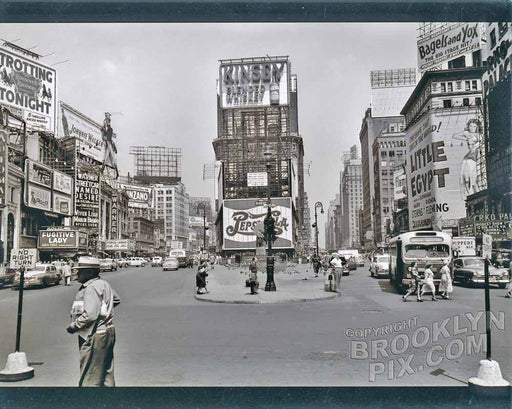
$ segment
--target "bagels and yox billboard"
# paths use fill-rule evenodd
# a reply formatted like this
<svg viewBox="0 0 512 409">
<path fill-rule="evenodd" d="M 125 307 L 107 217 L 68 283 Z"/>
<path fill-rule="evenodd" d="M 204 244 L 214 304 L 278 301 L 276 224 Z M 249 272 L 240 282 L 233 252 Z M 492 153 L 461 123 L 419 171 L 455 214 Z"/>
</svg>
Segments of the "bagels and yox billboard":
<svg viewBox="0 0 512 409">
<path fill-rule="evenodd" d="M 432 229 L 440 231 L 449 220 L 464 218 L 466 216 L 465 201 L 467 196 L 478 192 L 485 188 L 484 168 L 485 164 L 483 140 L 483 121 L 477 108 L 464 107 L 458 110 L 454 109 L 429 113 L 407 131 L 407 170 L 410 230 Z"/>
<path fill-rule="evenodd" d="M 290 78 L 288 58 L 271 57 L 273 58 L 253 58 L 245 60 L 228 60 L 221 61 L 219 72 L 220 79 L 219 86 L 221 108 L 262 107 L 273 105 L 289 105 L 289 84 Z"/>
<path fill-rule="evenodd" d="M 254 229 L 257 225 L 261 225 L 267 214 L 267 208 L 266 201 L 261 199 L 234 199 L 223 201 L 223 250 L 240 250 L 247 249 L 254 250 L 256 247 L 256 234 Z M 275 221 L 276 240 L 272 245 L 272 249 L 286 249 L 293 248 L 292 210 L 290 198 L 272 198 L 272 215 Z"/>
</svg>

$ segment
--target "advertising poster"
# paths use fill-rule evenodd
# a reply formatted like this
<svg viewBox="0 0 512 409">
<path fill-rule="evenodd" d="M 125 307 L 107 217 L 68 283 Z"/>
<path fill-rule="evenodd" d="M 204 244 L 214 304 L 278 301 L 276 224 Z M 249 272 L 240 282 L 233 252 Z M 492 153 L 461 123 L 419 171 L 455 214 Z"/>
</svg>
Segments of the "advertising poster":
<svg viewBox="0 0 512 409">
<path fill-rule="evenodd" d="M 113 237 L 117 237 L 118 233 L 118 197 L 117 193 L 112 194 L 111 213 L 111 236 Z"/>
<path fill-rule="evenodd" d="M 52 169 L 41 164 L 32 161 L 27 159 L 26 163 L 28 178 L 29 182 L 38 184 L 47 188 L 51 189 L 52 185 Z"/>
<path fill-rule="evenodd" d="M 69 176 L 65 174 L 54 170 L 53 173 L 53 189 L 59 192 L 61 192 L 68 195 L 72 195 L 72 187 L 73 181 L 72 177 Z"/>
<path fill-rule="evenodd" d="M 242 249 L 256 249 L 256 234 L 254 229 L 260 222 L 262 223 L 267 213 L 267 205 L 260 199 L 235 199 L 231 200 L 224 200 L 223 205 L 223 250 Z M 293 247 L 292 211 L 290 198 L 272 198 L 272 215 L 275 221 L 276 235 L 277 239 L 272 245 L 272 249 L 287 249 Z"/>
<path fill-rule="evenodd" d="M 481 49 L 481 39 L 479 23 L 461 23 L 450 25 L 430 36 L 420 39 L 417 44 L 418 66 L 420 71 L 424 71 L 437 65 L 461 55 Z"/>
<path fill-rule="evenodd" d="M 7 177 L 8 163 L 8 133 L 4 129 L 0 129 L 0 206 L 4 206 L 6 203 Z"/>
<path fill-rule="evenodd" d="M 51 194 L 51 190 L 44 189 L 34 185 L 28 183 L 27 190 L 27 205 L 30 207 L 40 209 L 46 211 L 51 211 L 52 209 Z"/>
<path fill-rule="evenodd" d="M 54 192 L 53 193 L 53 211 L 64 215 L 71 216 L 72 214 L 72 203 L 71 196 L 64 195 Z"/>
<path fill-rule="evenodd" d="M 66 104 L 61 102 L 59 105 L 58 124 L 56 138 L 68 138 L 72 137 L 77 138 L 77 148 L 80 154 L 102 163 L 105 158 L 105 143 L 102 134 L 102 126 L 74 109 Z"/>
<path fill-rule="evenodd" d="M 94 228 L 98 228 L 99 224 L 99 175 L 93 172 L 82 171 L 78 171 L 75 184 L 75 210 L 74 227 Z"/>
<path fill-rule="evenodd" d="M 408 156 L 407 167 L 410 230 L 430 229 L 441 230 L 445 221 L 466 217 L 465 201 L 467 196 L 480 191 L 486 186 L 483 176 L 484 156 L 483 137 L 483 122 L 478 110 L 466 108 L 458 110 L 440 111 L 426 116 L 408 131 L 406 136 Z"/>
<path fill-rule="evenodd" d="M 146 208 L 150 207 L 151 203 L 151 195 L 152 189 L 140 186 L 120 183 L 118 188 L 125 190 L 129 198 L 129 202 L 128 206 L 135 208 Z"/>
<path fill-rule="evenodd" d="M 48 230 L 46 231 L 40 231 L 39 234 L 38 248 L 43 250 L 46 249 L 78 248 L 78 231 L 74 230 Z"/>
<path fill-rule="evenodd" d="M 0 103 L 9 107 L 20 110 L 29 130 L 40 130 L 55 133 L 55 124 L 57 99 L 56 82 L 56 73 L 55 69 L 48 67 L 33 59 L 24 57 L 0 46 Z"/>
<path fill-rule="evenodd" d="M 241 60 L 237 62 L 221 63 L 220 68 L 220 82 L 221 108 L 256 107 L 263 107 L 273 105 L 285 105 L 289 104 L 289 82 L 290 78 L 288 61 L 284 59 L 271 60 L 262 58 L 263 59 L 251 59 L 251 63 Z"/>
</svg>

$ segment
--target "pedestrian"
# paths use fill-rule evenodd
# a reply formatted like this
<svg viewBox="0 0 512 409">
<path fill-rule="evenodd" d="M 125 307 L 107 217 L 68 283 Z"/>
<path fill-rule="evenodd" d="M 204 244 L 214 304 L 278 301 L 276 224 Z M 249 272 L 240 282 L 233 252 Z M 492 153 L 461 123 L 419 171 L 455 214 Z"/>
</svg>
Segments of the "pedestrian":
<svg viewBox="0 0 512 409">
<path fill-rule="evenodd" d="M 340 285 L 342 273 L 342 269 L 343 265 L 338 254 L 336 254 L 332 260 L 331 259 L 330 263 L 334 270 L 335 286 L 335 291 L 341 294 Z"/>
<path fill-rule="evenodd" d="M 197 294 L 202 294 L 207 293 L 206 282 L 206 277 L 208 276 L 207 271 L 207 264 L 206 260 L 201 260 L 199 264 L 198 269 L 196 275 L 196 280 Z"/>
<path fill-rule="evenodd" d="M 64 281 L 64 285 L 66 286 L 70 286 L 71 278 L 71 268 L 70 261 L 65 262 L 62 269 L 63 271 Z"/>
<path fill-rule="evenodd" d="M 432 270 L 431 269 L 432 265 L 428 262 L 426 265 L 424 276 L 424 283 L 422 287 L 421 294 L 423 296 L 427 290 L 430 290 L 432 295 L 432 299 L 433 301 L 437 301 L 437 299 L 435 295 L 434 274 Z"/>
<path fill-rule="evenodd" d="M 319 256 L 315 254 L 312 258 L 311 260 L 312 262 L 315 275 L 315 277 L 318 277 L 318 273 L 320 269 L 321 265 L 320 258 Z"/>
<path fill-rule="evenodd" d="M 507 291 L 505 297 L 507 298 L 511 298 L 512 296 L 512 265 L 509 265 L 509 282 L 507 287 Z"/>
<path fill-rule="evenodd" d="M 441 275 L 441 281 L 439 287 L 439 292 L 443 294 L 441 294 L 442 298 L 449 299 L 451 298 L 451 293 L 453 292 L 453 288 L 451 274 L 449 266 L 449 261 L 445 259 L 443 267 L 440 269 Z"/>
<path fill-rule="evenodd" d="M 67 332 L 71 334 L 78 333 L 80 364 L 80 374 L 79 387 L 94 386 L 106 386 L 111 387 L 115 386 L 114 373 L 114 356 L 115 330 L 113 320 L 114 314 L 112 309 L 120 303 L 120 298 L 108 283 L 99 277 L 100 269 L 99 264 L 95 265 L 81 266 L 77 267 L 78 281 L 82 284 L 77 294 L 71 310 L 72 321 L 66 328 Z"/>
<path fill-rule="evenodd" d="M 408 296 L 415 292 L 417 296 L 417 302 L 422 302 L 420 290 L 420 282 L 421 278 L 418 271 L 416 262 L 412 262 L 408 269 L 409 273 L 410 273 L 409 288 L 405 295 L 402 298 L 404 302 L 407 301 Z"/>
<path fill-rule="evenodd" d="M 251 290 L 251 294 L 257 294 L 258 285 L 257 274 L 257 262 L 255 257 L 253 257 L 249 265 L 249 283 Z"/>
</svg>

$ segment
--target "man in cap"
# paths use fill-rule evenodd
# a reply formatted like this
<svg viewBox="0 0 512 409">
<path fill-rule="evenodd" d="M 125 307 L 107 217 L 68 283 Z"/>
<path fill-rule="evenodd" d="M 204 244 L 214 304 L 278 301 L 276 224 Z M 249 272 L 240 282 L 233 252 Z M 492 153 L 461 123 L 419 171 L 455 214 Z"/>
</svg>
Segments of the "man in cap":
<svg viewBox="0 0 512 409">
<path fill-rule="evenodd" d="M 114 357 L 115 331 L 113 323 L 113 308 L 120 303 L 120 298 L 107 282 L 99 277 L 100 268 L 99 261 L 96 263 L 89 260 L 88 264 L 80 264 L 73 268 L 77 273 L 78 281 L 82 284 L 77 294 L 71 310 L 72 321 L 66 329 L 69 334 L 78 333 L 80 364 L 80 377 L 79 386 L 115 386 L 114 375 Z"/>
</svg>

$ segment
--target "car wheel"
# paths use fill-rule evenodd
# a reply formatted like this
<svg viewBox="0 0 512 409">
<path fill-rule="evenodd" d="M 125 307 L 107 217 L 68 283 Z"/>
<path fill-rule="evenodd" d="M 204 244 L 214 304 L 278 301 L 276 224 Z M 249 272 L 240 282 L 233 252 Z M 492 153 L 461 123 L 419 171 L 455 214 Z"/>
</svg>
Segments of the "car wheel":
<svg viewBox="0 0 512 409">
<path fill-rule="evenodd" d="M 371 269 L 370 271 L 371 277 L 374 277 L 374 273 Z"/>
<path fill-rule="evenodd" d="M 500 289 L 502 289 L 506 288 L 507 284 L 503 283 L 500 283 L 498 284 Z"/>
<path fill-rule="evenodd" d="M 60 285 L 61 284 L 61 280 L 60 279 L 56 281 L 55 285 Z"/>
<path fill-rule="evenodd" d="M 42 286 L 43 288 L 48 286 L 47 280 L 45 279 L 43 279 L 42 282 Z"/>
</svg>

